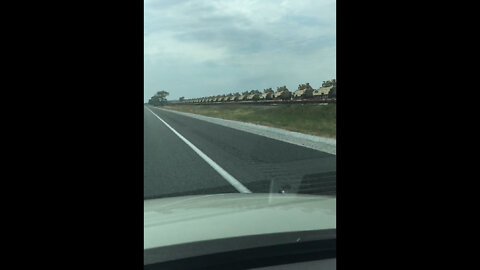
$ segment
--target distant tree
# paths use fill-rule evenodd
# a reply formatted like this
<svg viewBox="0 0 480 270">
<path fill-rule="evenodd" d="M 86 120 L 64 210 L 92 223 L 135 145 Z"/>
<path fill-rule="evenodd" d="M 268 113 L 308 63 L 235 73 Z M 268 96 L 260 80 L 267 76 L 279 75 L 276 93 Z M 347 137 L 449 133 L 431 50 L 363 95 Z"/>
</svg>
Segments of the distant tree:
<svg viewBox="0 0 480 270">
<path fill-rule="evenodd" d="M 266 88 L 268 89 L 264 89 L 264 93 L 274 93 L 273 89 L 271 88 Z"/>
<path fill-rule="evenodd" d="M 166 104 L 167 103 L 167 99 L 166 98 L 169 94 L 168 92 L 164 91 L 159 91 L 152 97 L 151 97 L 148 103 L 151 105 L 156 106 L 162 106 Z"/>
<path fill-rule="evenodd" d="M 184 101 L 184 97 L 183 96 L 179 98 L 179 101 L 183 102 Z"/>
<path fill-rule="evenodd" d="M 158 96 L 162 98 L 166 98 L 169 94 L 169 92 L 165 91 L 161 90 L 163 91 L 159 91 L 155 94 Z"/>
<path fill-rule="evenodd" d="M 242 92 L 242 95 L 248 95 L 249 93 L 249 91 L 246 91 Z"/>
</svg>

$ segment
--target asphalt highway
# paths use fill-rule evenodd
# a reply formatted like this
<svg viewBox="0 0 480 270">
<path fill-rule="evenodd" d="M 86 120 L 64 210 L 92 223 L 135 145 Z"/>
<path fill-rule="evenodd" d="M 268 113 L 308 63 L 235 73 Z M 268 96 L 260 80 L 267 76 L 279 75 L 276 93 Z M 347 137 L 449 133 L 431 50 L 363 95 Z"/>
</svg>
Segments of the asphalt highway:
<svg viewBox="0 0 480 270">
<path fill-rule="evenodd" d="M 336 196 L 336 156 L 331 154 L 218 125 L 145 105 L 144 110 L 144 199 L 203 194 L 232 193 L 246 192 L 259 193 L 300 193 Z"/>
</svg>

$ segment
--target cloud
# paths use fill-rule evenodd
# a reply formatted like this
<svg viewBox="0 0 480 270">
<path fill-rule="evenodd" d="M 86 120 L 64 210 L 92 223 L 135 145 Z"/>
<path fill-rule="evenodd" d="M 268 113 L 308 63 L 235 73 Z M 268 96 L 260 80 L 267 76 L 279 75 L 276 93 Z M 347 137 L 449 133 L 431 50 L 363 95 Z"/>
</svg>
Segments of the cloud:
<svg viewBox="0 0 480 270">
<path fill-rule="evenodd" d="M 313 87 L 325 80 L 335 77 L 336 40 L 335 31 L 335 1 L 302 1 L 206 0 L 162 1 L 147 0 L 145 4 L 144 17 L 144 53 L 145 83 L 144 94 L 146 100 L 158 90 L 163 89 L 171 93 L 170 99 L 175 99 L 181 96 L 196 97 L 217 94 L 224 89 L 239 91 L 243 89 L 260 89 L 285 85 L 295 88 L 300 83 L 309 82 Z"/>
</svg>

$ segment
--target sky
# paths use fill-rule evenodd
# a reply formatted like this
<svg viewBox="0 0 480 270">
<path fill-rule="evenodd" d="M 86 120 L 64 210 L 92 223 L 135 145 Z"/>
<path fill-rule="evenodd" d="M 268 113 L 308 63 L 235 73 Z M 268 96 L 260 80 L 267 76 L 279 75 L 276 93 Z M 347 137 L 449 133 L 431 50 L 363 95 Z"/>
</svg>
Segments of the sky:
<svg viewBox="0 0 480 270">
<path fill-rule="evenodd" d="M 182 96 L 187 99 L 256 89 L 262 92 L 267 88 L 275 89 L 285 84 L 290 91 L 295 91 L 299 84 L 308 83 L 314 88 L 319 88 L 322 82 L 336 77 L 336 0 L 155 0 L 144 0 L 144 98 L 145 102 L 158 91 L 166 91 L 170 93 L 167 100 L 177 100 Z"/>
</svg>

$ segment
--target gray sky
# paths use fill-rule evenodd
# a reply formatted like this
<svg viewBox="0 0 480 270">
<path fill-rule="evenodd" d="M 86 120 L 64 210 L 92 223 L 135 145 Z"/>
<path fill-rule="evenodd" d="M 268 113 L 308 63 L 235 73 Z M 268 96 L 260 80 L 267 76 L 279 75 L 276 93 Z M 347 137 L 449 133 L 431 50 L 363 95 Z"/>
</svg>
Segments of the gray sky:
<svg viewBox="0 0 480 270">
<path fill-rule="evenodd" d="M 321 86 L 322 81 L 335 78 L 336 72 L 336 0 L 257 0 L 144 0 L 144 98 L 145 102 L 158 91 L 164 90 L 169 92 L 168 100 L 175 100 L 182 96 L 192 98 L 257 89 L 274 88 L 285 85 L 292 91 L 296 90 L 299 84 L 309 82 L 312 87 L 317 88 Z"/>
</svg>

